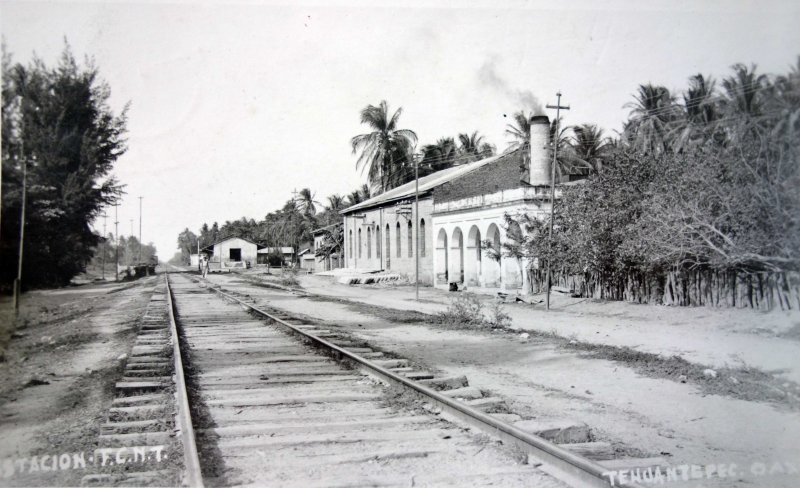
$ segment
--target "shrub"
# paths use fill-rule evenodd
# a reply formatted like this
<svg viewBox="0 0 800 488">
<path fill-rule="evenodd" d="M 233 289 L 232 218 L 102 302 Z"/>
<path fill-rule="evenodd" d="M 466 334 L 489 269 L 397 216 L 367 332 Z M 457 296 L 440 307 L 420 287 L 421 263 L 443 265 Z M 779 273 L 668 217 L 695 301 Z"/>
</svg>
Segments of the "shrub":
<svg viewBox="0 0 800 488">
<path fill-rule="evenodd" d="M 489 308 L 489 318 L 486 323 L 492 328 L 507 328 L 511 326 L 511 317 L 504 310 L 502 304 L 498 301 L 494 301 Z"/>
<path fill-rule="evenodd" d="M 284 269 L 281 276 L 280 280 L 280 284 L 290 287 L 299 287 L 299 281 L 297 278 L 297 271 L 291 267 L 290 269 Z"/>
<path fill-rule="evenodd" d="M 474 294 L 469 293 L 465 293 L 452 300 L 446 311 L 436 313 L 436 321 L 441 324 L 458 328 L 480 328 L 484 327 L 497 328 L 509 327 L 511 319 L 503 310 L 499 303 L 495 303 L 489 307 L 489 318 L 484 314 L 485 307 L 484 303 Z"/>
</svg>

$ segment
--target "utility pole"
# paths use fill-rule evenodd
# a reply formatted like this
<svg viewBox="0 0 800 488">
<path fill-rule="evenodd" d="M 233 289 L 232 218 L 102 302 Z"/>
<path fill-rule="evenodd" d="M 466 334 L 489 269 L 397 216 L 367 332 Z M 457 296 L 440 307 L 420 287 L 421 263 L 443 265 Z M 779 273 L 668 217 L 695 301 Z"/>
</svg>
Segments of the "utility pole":
<svg viewBox="0 0 800 488">
<path fill-rule="evenodd" d="M 293 248 L 292 259 L 292 265 L 294 266 L 296 254 L 299 253 L 299 238 L 293 224 L 292 229 L 292 233 L 293 231 L 295 239 L 292 239 Z M 297 197 L 298 193 L 295 186 L 292 192 L 293 196 L 292 197 L 293 208 L 297 209 Z M 294 224 L 294 212 L 291 217 L 291 223 Z"/>
<path fill-rule="evenodd" d="M 27 160 L 24 154 L 24 142 L 21 147 L 21 160 L 23 172 L 20 221 L 20 232 L 18 256 L 18 264 L 17 277 L 14 283 L 14 309 L 15 317 L 17 317 L 19 312 L 19 306 L 21 291 L 23 263 L 24 234 L 26 215 Z"/>
<path fill-rule="evenodd" d="M 556 110 L 555 133 L 553 139 L 553 162 L 551 170 L 551 204 L 549 228 L 548 251 L 549 255 L 547 260 L 546 275 L 546 310 L 550 310 L 551 277 L 552 241 L 555 198 L 555 180 L 557 160 L 557 156 L 559 133 L 560 110 L 569 110 L 570 106 L 561 106 L 561 91 L 557 92 L 557 103 L 555 106 L 547 104 L 546 108 Z"/>
<path fill-rule="evenodd" d="M 102 278 L 105 282 L 105 270 L 106 248 L 107 235 L 106 230 L 106 221 L 107 215 L 105 212 L 102 216 L 104 220 L 103 221 L 103 232 L 102 255 Z"/>
<path fill-rule="evenodd" d="M 414 210 L 415 220 L 416 242 L 417 247 L 415 255 L 415 297 L 418 302 L 419 300 L 419 275 L 420 257 L 419 224 L 420 226 L 419 209 L 418 205 L 419 203 L 419 193 L 418 162 L 418 158 L 414 156 L 415 178 L 415 212 Z"/>
<path fill-rule="evenodd" d="M 139 240 L 138 259 L 138 263 L 141 264 L 142 262 L 141 252 L 142 250 L 142 201 L 143 197 L 139 195 L 139 204 L 140 202 L 139 208 L 140 212 L 139 219 Z"/>
<path fill-rule="evenodd" d="M 115 227 L 115 281 L 119 282 L 119 269 L 118 265 L 119 259 L 119 244 L 118 223 L 119 225 L 118 216 L 118 203 L 115 203 L 115 223 L 114 221 Z"/>
</svg>

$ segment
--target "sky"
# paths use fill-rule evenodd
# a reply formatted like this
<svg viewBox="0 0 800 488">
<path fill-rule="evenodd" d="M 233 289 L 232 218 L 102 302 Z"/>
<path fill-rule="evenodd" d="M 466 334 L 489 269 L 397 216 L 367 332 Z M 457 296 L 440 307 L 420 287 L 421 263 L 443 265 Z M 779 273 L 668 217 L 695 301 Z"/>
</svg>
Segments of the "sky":
<svg viewBox="0 0 800 488">
<path fill-rule="evenodd" d="M 360 109 L 386 99 L 392 110 L 401 107 L 400 127 L 415 130 L 421 145 L 476 130 L 502 151 L 510 142 L 503 132 L 513 113 L 555 103 L 558 90 L 570 110 L 563 114 L 564 124 L 596 123 L 609 135 L 620 128 L 629 111 L 625 107 L 640 83 L 654 82 L 678 92 L 686 87 L 688 77 L 700 72 L 721 79 L 734 63 L 756 64 L 763 73 L 785 73 L 800 54 L 799 1 L 581 1 L 562 2 L 482 0 L 449 1 L 215 2 L 27 2 L 2 0 L 0 4 L 0 32 L 15 61 L 26 63 L 35 55 L 54 65 L 67 40 L 76 58 L 92 57 L 111 90 L 110 106 L 118 114 L 128 102 L 128 150 L 115 164 L 114 174 L 126 187 L 119 210 L 119 234 L 138 234 L 140 195 L 142 199 L 142 239 L 155 244 L 162 260 L 173 256 L 179 231 L 245 217 L 259 220 L 292 197 L 292 190 L 309 187 L 322 204 L 332 193 L 347 194 L 367 180 L 356 168 L 349 139 L 368 130 L 359 120 Z M 113 228 L 113 207 L 107 225 Z"/>
</svg>

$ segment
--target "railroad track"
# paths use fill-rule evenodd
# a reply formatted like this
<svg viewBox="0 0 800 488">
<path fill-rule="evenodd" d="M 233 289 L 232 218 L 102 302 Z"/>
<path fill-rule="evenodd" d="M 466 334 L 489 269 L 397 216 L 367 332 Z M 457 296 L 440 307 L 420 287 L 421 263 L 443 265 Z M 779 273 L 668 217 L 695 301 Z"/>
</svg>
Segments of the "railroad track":
<svg viewBox="0 0 800 488">
<path fill-rule="evenodd" d="M 83 477 L 81 482 L 83 486 L 136 485 L 165 485 L 178 484 L 181 480 L 194 485 L 202 482 L 190 476 L 194 470 L 183 468 L 190 465 L 193 446 L 191 420 L 187 417 L 188 407 L 177 334 L 172 309 L 171 297 L 166 280 L 155 288 L 139 324 L 136 338 L 128 356 L 124 358 L 123 376 L 115 384 L 116 395 L 107 414 L 107 422 L 102 425 L 96 448 L 87 458 L 98 472 Z"/>
<path fill-rule="evenodd" d="M 242 300 L 183 274 L 170 274 L 167 294 L 174 301 L 184 360 L 188 368 L 189 399 L 202 472 L 189 460 L 184 478 L 194 486 L 264 485 L 271 486 L 470 486 L 490 484 L 505 486 L 609 486 L 603 466 L 482 412 L 479 407 L 438 392 L 422 383 L 430 377 L 382 354 L 336 338 L 336 334 L 305 323 L 290 323 L 273 314 L 256 308 Z"/>
</svg>

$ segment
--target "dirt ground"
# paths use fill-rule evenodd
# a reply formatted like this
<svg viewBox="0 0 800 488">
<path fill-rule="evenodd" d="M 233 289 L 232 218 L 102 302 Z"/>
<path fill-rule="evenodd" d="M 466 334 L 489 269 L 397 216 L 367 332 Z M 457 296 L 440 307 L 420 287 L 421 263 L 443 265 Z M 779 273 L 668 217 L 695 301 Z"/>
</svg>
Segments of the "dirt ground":
<svg viewBox="0 0 800 488">
<path fill-rule="evenodd" d="M 89 452 L 96 447 L 99 430 L 114 394 L 114 384 L 122 373 L 122 355 L 129 352 L 138 322 L 147 304 L 158 277 L 151 277 L 130 283 L 118 284 L 112 283 L 88 284 L 60 289 L 35 291 L 23 294 L 20 317 L 15 331 L 10 297 L 3 297 L 0 306 L 4 336 L 9 339 L 4 345 L 5 359 L 0 366 L 0 460 L 15 459 L 66 453 Z M 78 485 L 82 476 L 90 473 L 91 467 L 87 470 L 41 471 L 5 478 L 0 475 L 0 486 L 51 486 Z"/>
<path fill-rule="evenodd" d="M 338 303 L 256 286 L 236 275 L 214 276 L 210 279 L 230 289 L 247 293 L 262 303 L 326 322 L 330 328 L 341 327 L 378 347 L 445 374 L 466 374 L 472 385 L 505 397 L 514 412 L 535 419 L 569 419 L 590 424 L 596 439 L 610 441 L 622 452 L 664 456 L 671 465 L 690 464 L 732 463 L 759 471 L 760 463 L 799 466 L 800 411 L 792 402 L 752 401 L 719 394 L 710 394 L 696 383 L 643 374 L 635 365 L 596 356 L 591 351 L 565 347 L 565 342 L 592 339 L 597 344 L 621 344 L 637 350 L 662 352 L 666 357 L 677 354 L 690 361 L 705 361 L 719 367 L 732 364 L 731 358 L 746 354 L 750 347 L 763 348 L 779 345 L 792 352 L 799 346 L 795 338 L 780 337 L 781 331 L 790 330 L 797 315 L 759 314 L 743 310 L 672 309 L 624 304 L 567 303 L 556 298 L 554 305 L 564 307 L 548 324 L 531 326 L 530 316 L 547 312 L 507 306 L 515 327 L 546 331 L 523 340 L 518 334 L 446 329 L 429 322 L 412 320 L 395 310 L 410 308 L 433 314 L 445 308 L 447 294 L 425 289 L 422 303 L 413 302 L 413 287 L 374 288 L 342 286 L 320 277 L 300 277 L 304 289 L 343 299 Z M 799 353 L 787 358 L 780 347 L 773 348 L 773 358 L 761 350 L 750 364 L 781 366 L 769 378 L 785 394 L 794 394 Z M 738 479 L 715 484 L 712 479 L 703 486 L 798 486 L 800 475 L 761 477 L 748 471 Z M 639 342 L 639 331 L 648 327 L 656 332 Z M 724 344 L 724 353 L 715 353 L 714 341 Z"/>
<path fill-rule="evenodd" d="M 800 310 L 766 312 L 743 309 L 700 307 L 670 307 L 573 298 L 554 292 L 550 312 L 544 309 L 543 296 L 535 296 L 533 304 L 513 303 L 505 303 L 505 310 L 511 317 L 515 329 L 555 335 L 584 342 L 623 347 L 666 356 L 678 355 L 691 362 L 720 368 L 751 366 L 800 384 Z M 453 297 L 452 293 L 428 287 L 421 287 L 420 301 L 414 300 L 414 286 L 399 286 L 370 285 L 349 286 L 335 283 L 331 277 L 300 274 L 299 279 L 303 289 L 313 293 L 393 309 L 409 309 L 431 314 L 445 310 Z M 484 295 L 483 300 L 487 303 L 495 299 Z"/>
</svg>

